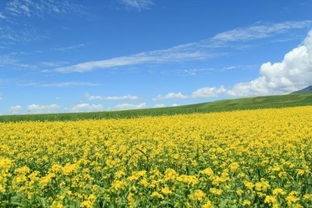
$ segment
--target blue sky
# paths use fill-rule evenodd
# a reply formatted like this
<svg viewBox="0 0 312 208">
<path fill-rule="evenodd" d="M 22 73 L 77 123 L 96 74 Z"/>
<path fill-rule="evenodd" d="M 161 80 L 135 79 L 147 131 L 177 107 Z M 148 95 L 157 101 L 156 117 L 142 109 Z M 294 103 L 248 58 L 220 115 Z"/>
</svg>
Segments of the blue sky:
<svg viewBox="0 0 312 208">
<path fill-rule="evenodd" d="M 275 94 L 285 94 L 312 84 L 312 31 L 312 1 L 308 0 L 297 1 L 293 0 L 262 0 L 250 2 L 249 0 L 200 0 L 196 1 L 172 0 L 70 0 L 3 0 L 0 4 L 0 114 L 73 112 L 131 109 L 168 106 L 204 102 L 220 99 Z"/>
</svg>

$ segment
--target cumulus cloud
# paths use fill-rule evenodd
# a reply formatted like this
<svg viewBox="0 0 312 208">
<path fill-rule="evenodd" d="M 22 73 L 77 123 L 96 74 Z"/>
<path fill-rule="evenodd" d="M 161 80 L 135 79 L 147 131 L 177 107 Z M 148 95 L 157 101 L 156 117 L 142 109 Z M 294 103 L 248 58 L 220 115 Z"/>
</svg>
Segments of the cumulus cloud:
<svg viewBox="0 0 312 208">
<path fill-rule="evenodd" d="M 155 104 L 154 107 L 157 108 L 161 108 L 166 106 L 163 104 Z"/>
<path fill-rule="evenodd" d="M 135 109 L 139 109 L 146 108 L 147 106 L 145 102 L 144 103 L 136 104 L 131 104 L 127 103 L 119 104 L 113 107 L 113 109 L 118 110 L 122 110 Z"/>
<path fill-rule="evenodd" d="M 10 109 L 11 114 L 42 114 L 53 113 L 57 113 L 62 112 L 62 110 L 61 106 L 57 105 L 58 104 L 42 105 L 32 104 L 25 107 L 25 108 L 20 105 L 11 106 Z"/>
<path fill-rule="evenodd" d="M 11 106 L 10 109 L 11 114 L 20 114 L 22 109 L 22 106 L 18 105 L 14 105 L 16 106 Z"/>
<path fill-rule="evenodd" d="M 215 97 L 226 92 L 226 89 L 222 86 L 217 88 L 215 87 L 209 87 L 201 88 L 197 90 L 192 93 L 192 98 L 206 98 Z"/>
<path fill-rule="evenodd" d="M 131 95 L 115 96 L 104 96 L 94 95 L 90 95 L 87 93 L 86 92 L 85 97 L 89 100 L 104 100 L 108 101 L 112 100 L 110 101 L 117 100 L 136 100 L 140 98 L 137 96 Z"/>
<path fill-rule="evenodd" d="M 214 87 L 208 87 L 197 90 L 193 92 L 192 97 L 197 98 L 205 98 L 214 97 L 223 94 L 233 96 L 252 96 L 276 94 L 286 94 L 303 88 L 312 84 L 312 30 L 311 30 L 302 44 L 288 52 L 283 58 L 281 62 L 274 63 L 268 62 L 261 65 L 260 70 L 260 76 L 257 78 L 248 82 L 239 83 L 233 86 L 233 88 L 226 89 L 222 86 L 218 88 Z"/>
<path fill-rule="evenodd" d="M 263 95 L 268 94 L 279 94 L 288 93 L 302 88 L 312 84 L 312 29 L 306 38 L 303 43 L 286 54 L 281 62 L 274 63 L 268 62 L 263 64 L 260 69 L 260 76 L 252 81 L 243 83 L 239 83 L 233 87 L 233 89 L 228 90 L 228 94 L 235 96 Z"/>
<path fill-rule="evenodd" d="M 32 104 L 28 106 L 27 107 L 27 113 L 36 114 L 52 113 L 56 113 L 60 111 L 61 109 L 61 107 L 60 106 L 56 104 L 46 105 L 40 105 Z"/>
<path fill-rule="evenodd" d="M 11 114 L 41 114 L 54 113 L 73 112 L 80 112 L 103 111 L 104 107 L 100 104 L 99 104 L 80 103 L 69 108 L 57 105 L 58 104 L 42 105 L 32 104 L 25 107 L 24 107 L 20 105 L 11 106 L 10 109 Z"/>
<path fill-rule="evenodd" d="M 171 99 L 186 99 L 189 97 L 180 92 L 176 93 L 172 92 L 170 93 L 169 93 L 165 95 L 159 95 L 152 99 L 154 100 L 158 100 Z"/>
<path fill-rule="evenodd" d="M 70 110 L 73 112 L 90 112 L 103 111 L 104 109 L 104 107 L 100 104 L 92 104 L 86 103 L 82 103 L 80 104 L 74 105 Z"/>
<path fill-rule="evenodd" d="M 224 55 L 227 51 L 222 52 L 218 51 L 217 52 L 213 49 L 220 48 L 227 48 L 231 46 L 230 42 L 260 39 L 269 37 L 295 30 L 306 28 L 312 26 L 312 20 L 307 20 L 305 21 L 300 21 L 286 22 L 271 24 L 265 24 L 232 30 L 217 34 L 214 37 L 198 41 L 174 46 L 173 47 L 161 50 L 147 51 L 127 56 L 115 57 L 101 60 L 85 62 L 67 66 L 59 67 L 49 70 L 45 70 L 45 72 L 52 71 L 61 73 L 84 72 L 91 71 L 97 69 L 106 69 L 110 68 L 128 66 L 151 63 L 157 64 L 164 63 L 182 62 L 206 59 Z"/>
</svg>

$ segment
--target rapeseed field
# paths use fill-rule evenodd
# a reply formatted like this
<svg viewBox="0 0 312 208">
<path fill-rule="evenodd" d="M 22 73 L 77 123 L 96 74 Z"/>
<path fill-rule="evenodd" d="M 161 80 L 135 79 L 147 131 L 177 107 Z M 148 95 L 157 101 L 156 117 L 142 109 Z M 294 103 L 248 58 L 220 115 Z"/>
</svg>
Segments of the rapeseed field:
<svg viewBox="0 0 312 208">
<path fill-rule="evenodd" d="M 70 207 L 197 207 L 207 208 L 218 207 L 291 207 L 295 208 L 312 207 L 312 106 L 275 109 L 249 110 L 218 113 L 196 114 L 125 119 L 90 120 L 61 122 L 30 122 L 0 123 L 0 207 L 51 207 L 55 208 Z"/>
</svg>

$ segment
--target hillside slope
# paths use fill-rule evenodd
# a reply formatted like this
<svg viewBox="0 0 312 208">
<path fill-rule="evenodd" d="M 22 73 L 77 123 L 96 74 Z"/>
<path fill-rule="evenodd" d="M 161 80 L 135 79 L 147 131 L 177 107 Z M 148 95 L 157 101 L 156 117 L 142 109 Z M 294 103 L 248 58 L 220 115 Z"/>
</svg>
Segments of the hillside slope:
<svg viewBox="0 0 312 208">
<path fill-rule="evenodd" d="M 309 86 L 303 89 L 293 92 L 292 94 L 308 93 L 311 93 L 312 91 L 312 85 L 310 86 Z"/>
<path fill-rule="evenodd" d="M 200 113 L 213 112 L 217 112 L 239 110 L 253 109 L 266 108 L 279 108 L 286 107 L 299 106 L 312 105 L 312 93 L 305 93 L 303 94 L 295 94 L 271 96 L 266 96 L 247 98 L 223 100 L 205 103 L 189 105 L 180 106 L 176 107 L 158 108 L 134 110 L 100 112 L 80 113 L 47 114 L 33 115 L 16 115 L 0 116 L 0 122 L 32 121 L 36 120 L 41 121 L 59 121 L 74 120 L 91 119 L 120 118 L 129 118 L 145 116 L 171 115 L 178 114 Z"/>
</svg>

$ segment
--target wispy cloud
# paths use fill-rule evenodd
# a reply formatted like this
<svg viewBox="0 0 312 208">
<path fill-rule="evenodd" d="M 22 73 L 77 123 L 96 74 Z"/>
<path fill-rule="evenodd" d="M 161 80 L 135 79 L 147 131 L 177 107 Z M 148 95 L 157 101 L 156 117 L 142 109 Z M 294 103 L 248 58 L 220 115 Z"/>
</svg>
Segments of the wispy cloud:
<svg viewBox="0 0 312 208">
<path fill-rule="evenodd" d="M 76 9 L 78 9 L 76 4 L 75 6 L 74 4 L 66 0 L 61 0 L 63 1 L 57 0 L 11 0 L 6 4 L 5 8 L 5 12 L 13 16 L 20 16 L 20 15 L 29 17 L 32 16 L 41 16 L 46 14 L 61 13 L 67 13 Z"/>
<path fill-rule="evenodd" d="M 81 6 L 70 1 L 66 0 L 7 0 L 4 4 L 3 2 L 4 8 L 3 6 L 2 11 L 0 7 L 0 20 L 4 23 L 0 27 L 0 44 L 5 45 L 9 41 L 10 44 L 18 42 L 22 42 L 40 39 L 45 38 L 37 32 L 35 27 L 29 24 L 25 24 L 25 21 L 30 18 L 37 17 L 43 18 L 49 15 L 63 14 L 67 14 L 81 11 Z"/>
<path fill-rule="evenodd" d="M 56 68 L 50 71 L 63 73 L 82 72 L 86 72 L 98 69 L 106 69 L 111 68 L 154 63 L 158 64 L 163 63 L 182 62 L 207 59 L 222 55 L 225 55 L 227 50 L 219 51 L 222 49 L 228 49 L 231 45 L 232 42 L 238 42 L 266 38 L 287 32 L 291 30 L 306 28 L 312 26 L 312 20 L 305 20 L 307 21 L 285 22 L 273 24 L 266 24 L 237 29 L 217 34 L 214 37 L 196 42 L 189 43 L 175 46 L 167 49 L 144 52 L 128 56 L 117 57 L 96 61 L 92 61 L 80 63 L 73 65 Z M 214 49 L 220 49 L 217 51 Z"/>
<path fill-rule="evenodd" d="M 119 2 L 125 5 L 139 10 L 146 9 L 150 8 L 154 3 L 153 4 L 153 0 L 119 0 Z"/>
<path fill-rule="evenodd" d="M 65 82 L 49 83 L 37 82 L 33 82 L 31 83 L 24 84 L 21 86 L 30 87 L 65 87 L 82 86 L 88 86 L 90 87 L 99 86 L 101 85 L 97 83 L 83 82 Z"/>
<path fill-rule="evenodd" d="M 68 64 L 68 62 L 62 61 L 44 61 L 39 64 L 45 67 L 57 67 L 61 66 L 65 64 Z"/>
<path fill-rule="evenodd" d="M 86 92 L 85 97 L 89 100 L 104 100 L 108 101 L 112 100 L 110 101 L 117 100 L 135 100 L 139 99 L 139 96 L 130 95 L 116 96 L 104 96 L 94 95 L 90 95 L 87 93 Z"/>
<path fill-rule="evenodd" d="M 55 48 L 55 50 L 60 51 L 67 51 L 76 49 L 81 48 L 85 46 L 85 44 L 75 44 L 77 45 L 72 45 L 68 46 Z"/>
<path fill-rule="evenodd" d="M 6 20 L 6 17 L 1 11 L 0 14 L 0 19 L 4 20 L 5 18 Z"/>
<path fill-rule="evenodd" d="M 1 66 L 3 67 L 8 66 L 19 69 L 36 69 L 37 67 L 37 66 L 29 64 L 22 63 L 11 55 L 12 54 L 7 54 L 3 55 L 0 55 L 0 68 Z"/>
<path fill-rule="evenodd" d="M 306 27 L 310 27 L 312 24 L 312 20 L 307 20 L 305 21 L 292 21 L 272 24 L 262 25 L 258 25 L 244 28 L 240 28 L 220 33 L 213 37 L 212 40 L 225 42 L 234 41 L 241 41 L 259 39 L 265 38 L 282 33 L 284 33 L 290 30 L 306 28 Z"/>
<path fill-rule="evenodd" d="M 97 61 L 92 61 L 64 67 L 60 67 L 51 71 L 64 73 L 79 72 L 85 72 L 100 68 L 102 69 L 109 68 L 125 66 L 135 65 L 147 63 L 158 63 L 177 62 L 194 60 L 198 60 L 206 58 L 215 56 L 216 54 L 198 51 L 186 51 L 162 50 L 157 51 L 145 52 L 137 54 L 130 56 L 119 57 Z"/>
</svg>

